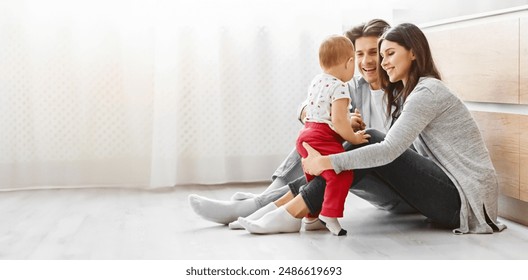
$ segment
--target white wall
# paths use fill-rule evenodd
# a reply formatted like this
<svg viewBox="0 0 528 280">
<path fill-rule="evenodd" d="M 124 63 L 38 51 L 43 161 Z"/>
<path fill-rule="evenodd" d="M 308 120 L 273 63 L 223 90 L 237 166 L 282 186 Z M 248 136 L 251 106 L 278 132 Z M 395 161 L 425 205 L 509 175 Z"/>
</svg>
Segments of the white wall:
<svg viewBox="0 0 528 280">
<path fill-rule="evenodd" d="M 394 9 L 393 16 L 393 24 L 396 24 L 404 22 L 411 22 L 416 24 L 420 24 L 455 17 L 464 16 L 509 8 L 511 8 L 528 4 L 528 0 L 466 0 L 462 1 L 458 0 L 433 0 L 429 1 L 413 0 L 394 0 L 396 1 L 391 1 Z"/>
</svg>

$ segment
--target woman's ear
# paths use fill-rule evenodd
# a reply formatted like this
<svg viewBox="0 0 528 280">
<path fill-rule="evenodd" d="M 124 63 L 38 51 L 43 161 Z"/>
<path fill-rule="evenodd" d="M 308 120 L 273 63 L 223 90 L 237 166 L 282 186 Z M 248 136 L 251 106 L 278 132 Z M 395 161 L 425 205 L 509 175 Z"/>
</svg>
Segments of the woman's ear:
<svg viewBox="0 0 528 280">
<path fill-rule="evenodd" d="M 416 58 L 413 50 L 411 48 L 410 52 L 411 56 L 411 60 L 415 60 Z"/>
</svg>

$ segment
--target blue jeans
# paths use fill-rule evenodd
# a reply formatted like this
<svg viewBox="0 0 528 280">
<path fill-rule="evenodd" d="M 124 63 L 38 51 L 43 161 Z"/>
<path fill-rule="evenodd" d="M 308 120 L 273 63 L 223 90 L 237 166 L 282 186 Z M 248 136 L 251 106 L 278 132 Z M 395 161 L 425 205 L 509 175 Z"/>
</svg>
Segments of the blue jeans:
<svg viewBox="0 0 528 280">
<path fill-rule="evenodd" d="M 459 193 L 455 186 L 441 168 L 428 158 L 421 155 L 409 147 L 405 152 L 392 162 L 386 165 L 367 169 L 354 169 L 355 178 L 351 189 L 352 193 L 356 187 L 373 178 L 382 182 L 409 205 L 434 222 L 450 228 L 455 228 L 459 226 L 459 216 L 461 205 Z M 318 177 L 302 188 L 297 185 L 290 184 L 292 192 L 300 192 L 311 213 L 318 213 L 321 208 L 325 187 L 324 180 Z M 371 136 L 369 143 L 381 142 L 386 135 L 376 130 L 366 130 Z"/>
</svg>

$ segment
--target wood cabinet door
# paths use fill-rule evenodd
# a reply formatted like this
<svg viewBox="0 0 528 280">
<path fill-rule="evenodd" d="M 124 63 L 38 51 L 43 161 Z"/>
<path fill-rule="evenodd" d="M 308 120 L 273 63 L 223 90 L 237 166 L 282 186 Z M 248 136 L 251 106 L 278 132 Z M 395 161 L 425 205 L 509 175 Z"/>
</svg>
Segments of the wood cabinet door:
<svg viewBox="0 0 528 280">
<path fill-rule="evenodd" d="M 464 101 L 519 104 L 519 18 L 516 19 L 503 19 L 491 22 L 465 24 L 461 25 L 455 24 L 429 30 L 425 30 L 431 49 L 433 57 L 447 85 Z"/>
<path fill-rule="evenodd" d="M 520 198 L 520 156 L 519 152 L 520 148 L 520 121 L 521 115 L 500 113 L 472 111 L 471 112 L 477 123 L 490 154 L 494 166 L 498 175 L 500 191 L 504 195 L 518 199 Z"/>
</svg>

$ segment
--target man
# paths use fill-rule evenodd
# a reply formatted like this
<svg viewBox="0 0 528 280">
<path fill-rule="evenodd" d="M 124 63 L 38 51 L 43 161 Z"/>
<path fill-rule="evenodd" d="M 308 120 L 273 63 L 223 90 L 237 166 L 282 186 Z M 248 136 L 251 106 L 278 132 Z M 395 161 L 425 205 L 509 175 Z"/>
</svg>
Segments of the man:
<svg viewBox="0 0 528 280">
<path fill-rule="evenodd" d="M 375 19 L 368 22 L 354 27 L 345 33 L 355 46 L 357 67 L 362 77 L 353 79 L 348 83 L 351 94 L 351 104 L 355 111 L 351 120 L 351 126 L 356 130 L 368 128 L 373 128 L 385 133 L 389 128 L 392 122 L 391 117 L 386 115 L 386 107 L 377 73 L 377 61 L 378 57 L 377 40 L 390 25 L 382 19 Z M 246 217 L 262 207 L 268 207 L 271 211 L 275 206 L 273 202 L 281 198 L 290 191 L 288 184 L 304 185 L 306 182 L 301 164 L 301 159 L 296 150 L 292 151 L 272 175 L 272 183 L 265 191 L 257 195 L 243 192 L 235 193 L 230 201 L 215 200 L 193 194 L 189 196 L 189 201 L 193 210 L 204 219 L 224 224 L 229 224 L 232 229 L 242 228 L 236 221 L 238 217 Z M 378 208 L 394 213 L 415 213 L 415 209 L 407 204 L 402 198 L 377 177 L 371 175 L 349 191 L 366 200 Z M 321 228 L 317 218 L 303 220 L 308 228 Z M 304 120 L 303 103 L 299 111 L 299 120 Z M 267 211 L 258 211 L 262 214 Z"/>
</svg>

